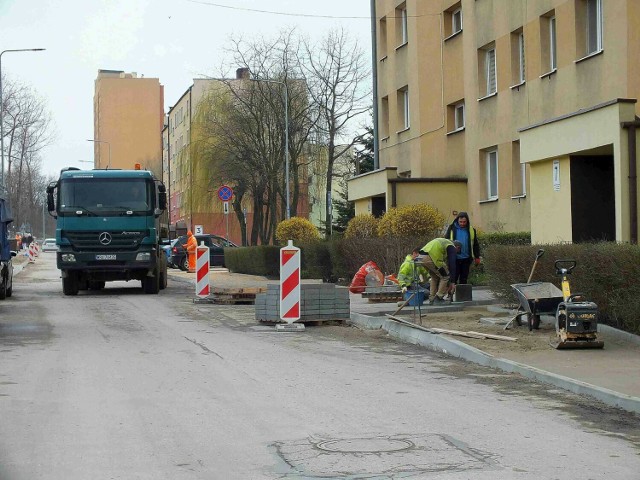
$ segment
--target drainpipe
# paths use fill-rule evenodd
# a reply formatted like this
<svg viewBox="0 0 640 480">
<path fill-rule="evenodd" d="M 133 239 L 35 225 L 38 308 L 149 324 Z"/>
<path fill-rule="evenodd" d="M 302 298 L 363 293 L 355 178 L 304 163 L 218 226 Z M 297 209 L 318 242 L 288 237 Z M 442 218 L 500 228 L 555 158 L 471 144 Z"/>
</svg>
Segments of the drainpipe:
<svg viewBox="0 0 640 480">
<path fill-rule="evenodd" d="M 640 127 L 640 121 L 623 122 L 622 127 L 628 130 L 629 169 L 629 184 L 630 238 L 630 243 L 634 245 L 638 243 L 638 221 L 637 186 L 637 165 L 636 142 L 636 127 Z"/>
<path fill-rule="evenodd" d="M 371 0 L 370 4 L 371 12 L 371 20 L 372 64 L 372 78 L 373 86 L 372 90 L 373 102 L 373 128 L 374 164 L 374 170 L 378 170 L 380 168 L 379 155 L 379 136 L 378 113 L 378 90 L 377 86 L 378 81 L 377 68 L 378 63 L 377 56 L 377 25 L 376 4 L 376 0 Z"/>
</svg>

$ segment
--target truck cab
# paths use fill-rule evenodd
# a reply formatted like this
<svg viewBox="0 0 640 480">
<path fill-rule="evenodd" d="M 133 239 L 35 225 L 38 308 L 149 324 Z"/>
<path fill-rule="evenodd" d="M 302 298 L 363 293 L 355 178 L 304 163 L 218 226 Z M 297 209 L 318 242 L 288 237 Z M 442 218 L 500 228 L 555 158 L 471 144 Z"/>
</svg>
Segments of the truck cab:
<svg viewBox="0 0 640 480">
<path fill-rule="evenodd" d="M 59 179 L 47 187 L 48 212 L 56 218 L 57 267 L 61 270 L 64 295 L 76 295 L 79 290 L 98 290 L 104 288 L 105 282 L 120 280 L 139 280 L 145 293 L 156 294 L 167 285 L 167 266 L 166 257 L 159 245 L 159 217 L 166 208 L 166 193 L 164 185 L 153 177 L 151 172 L 143 170 L 83 170 L 69 168 L 61 171 Z"/>
</svg>

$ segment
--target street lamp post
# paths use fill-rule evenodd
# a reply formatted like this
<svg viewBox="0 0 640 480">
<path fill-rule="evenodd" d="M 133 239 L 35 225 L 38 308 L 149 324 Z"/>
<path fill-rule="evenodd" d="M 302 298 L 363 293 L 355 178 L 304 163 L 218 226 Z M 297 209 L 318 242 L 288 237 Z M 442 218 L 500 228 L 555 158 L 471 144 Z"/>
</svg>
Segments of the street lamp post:
<svg viewBox="0 0 640 480">
<path fill-rule="evenodd" d="M 290 199 L 289 176 L 289 128 L 288 105 L 288 88 L 285 82 L 269 79 L 251 78 L 252 81 L 274 83 L 284 86 L 284 99 L 285 121 L 285 171 L 286 179 L 285 177 L 286 193 L 286 219 L 290 219 Z"/>
<path fill-rule="evenodd" d="M 5 53 L 15 52 L 44 51 L 44 48 L 36 48 L 34 49 L 11 49 L 0 52 L 0 170 L 0 186 L 3 195 L 5 193 L 4 160 L 4 139 L 3 118 L 4 108 L 2 92 L 2 55 Z"/>
<path fill-rule="evenodd" d="M 92 139 L 87 139 L 87 141 L 97 143 L 103 143 L 107 144 L 108 148 L 108 152 L 109 158 L 108 162 L 107 169 L 110 168 L 111 158 L 111 151 L 110 142 L 100 140 Z"/>
</svg>

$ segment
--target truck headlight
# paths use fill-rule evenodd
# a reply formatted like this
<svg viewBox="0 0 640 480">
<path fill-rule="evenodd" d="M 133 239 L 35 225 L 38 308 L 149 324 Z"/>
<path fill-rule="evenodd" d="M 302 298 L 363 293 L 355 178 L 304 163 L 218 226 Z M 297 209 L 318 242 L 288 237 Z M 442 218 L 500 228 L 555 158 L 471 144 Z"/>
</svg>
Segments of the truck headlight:
<svg viewBox="0 0 640 480">
<path fill-rule="evenodd" d="M 62 254 L 61 257 L 63 262 L 74 262 L 76 261 L 75 256 L 74 254 Z"/>
<path fill-rule="evenodd" d="M 150 261 L 151 257 L 151 253 L 149 252 L 141 252 L 143 253 L 138 253 L 136 257 L 136 261 Z"/>
</svg>

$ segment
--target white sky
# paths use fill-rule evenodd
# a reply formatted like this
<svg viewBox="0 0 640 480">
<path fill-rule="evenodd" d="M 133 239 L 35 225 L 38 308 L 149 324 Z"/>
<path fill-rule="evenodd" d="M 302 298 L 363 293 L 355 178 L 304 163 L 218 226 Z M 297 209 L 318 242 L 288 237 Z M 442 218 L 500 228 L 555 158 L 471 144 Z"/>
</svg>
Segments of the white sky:
<svg viewBox="0 0 640 480">
<path fill-rule="evenodd" d="M 200 74 L 216 75 L 225 58 L 223 48 L 231 34 L 251 36 L 272 36 L 284 28 L 295 26 L 303 33 L 318 37 L 331 27 L 344 26 L 361 45 L 369 62 L 370 56 L 370 0 L 26 0 L 0 0 L 0 49 L 47 48 L 42 52 L 5 53 L 2 57 L 2 71 L 8 79 L 30 86 L 46 103 L 54 122 L 55 140 L 43 153 L 43 173 L 57 176 L 61 168 L 68 166 L 91 167 L 78 161 L 93 161 L 93 144 L 85 140 L 93 138 L 93 104 L 94 82 L 99 69 L 121 70 L 159 79 L 165 90 L 165 112 Z M 312 18 L 301 16 L 276 15 L 217 7 L 206 3 L 293 14 L 366 18 Z"/>
</svg>

